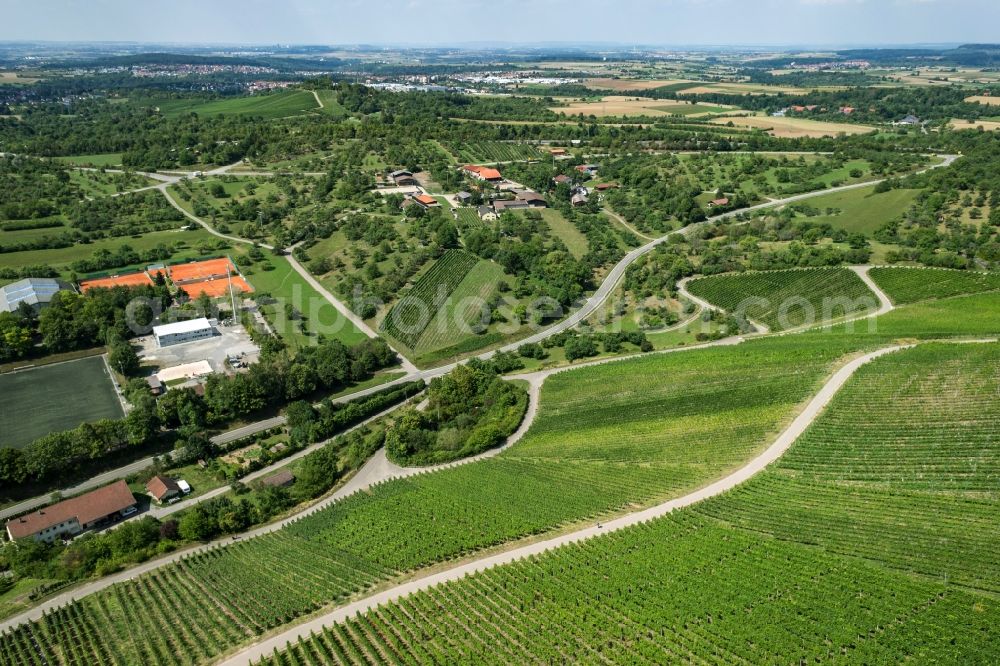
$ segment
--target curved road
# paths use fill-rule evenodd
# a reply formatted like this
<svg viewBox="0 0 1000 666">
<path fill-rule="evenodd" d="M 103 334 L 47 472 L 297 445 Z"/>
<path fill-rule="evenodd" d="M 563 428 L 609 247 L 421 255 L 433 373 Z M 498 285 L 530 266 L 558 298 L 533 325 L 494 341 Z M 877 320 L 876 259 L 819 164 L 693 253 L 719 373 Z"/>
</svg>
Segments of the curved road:
<svg viewBox="0 0 1000 666">
<path fill-rule="evenodd" d="M 347 619 L 381 605 L 393 602 L 405 596 L 491 568 L 545 552 L 553 549 L 640 524 L 728 491 L 759 473 L 785 453 L 788 449 L 818 416 L 838 391 L 861 366 L 884 355 L 913 345 L 886 348 L 867 354 L 848 363 L 834 374 L 793 421 L 768 448 L 741 468 L 721 479 L 687 495 L 593 526 L 469 562 L 401 584 L 341 607 L 260 642 L 220 662 L 224 666 L 233 666 L 250 664 L 283 648 L 290 642 L 294 642 L 319 632 L 325 627 Z"/>
</svg>

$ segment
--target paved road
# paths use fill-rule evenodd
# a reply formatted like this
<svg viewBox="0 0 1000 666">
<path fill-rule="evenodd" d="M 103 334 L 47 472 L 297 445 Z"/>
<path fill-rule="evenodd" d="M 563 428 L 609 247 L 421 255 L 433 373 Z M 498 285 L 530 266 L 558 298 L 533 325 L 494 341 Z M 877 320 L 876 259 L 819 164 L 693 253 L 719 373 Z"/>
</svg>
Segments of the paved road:
<svg viewBox="0 0 1000 666">
<path fill-rule="evenodd" d="M 264 640 L 221 662 L 222 666 L 233 666 L 250 664 L 285 648 L 288 643 L 297 641 L 319 632 L 325 627 L 345 620 L 376 607 L 447 582 L 455 581 L 484 570 L 543 553 L 547 551 L 640 524 L 723 493 L 750 479 L 782 456 L 815 419 L 858 368 L 874 359 L 906 347 L 896 346 L 870 353 L 849 363 L 835 373 L 794 420 L 765 451 L 738 470 L 719 480 L 689 494 L 607 522 L 599 526 L 593 526 L 469 562 L 401 584 L 344 606 Z"/>
</svg>

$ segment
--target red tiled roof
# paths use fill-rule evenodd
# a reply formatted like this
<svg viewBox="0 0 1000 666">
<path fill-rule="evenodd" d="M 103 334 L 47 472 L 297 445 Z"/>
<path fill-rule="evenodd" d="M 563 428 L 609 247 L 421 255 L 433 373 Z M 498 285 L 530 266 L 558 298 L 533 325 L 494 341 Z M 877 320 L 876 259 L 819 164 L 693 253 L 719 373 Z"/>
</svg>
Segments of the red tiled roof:
<svg viewBox="0 0 1000 666">
<path fill-rule="evenodd" d="M 424 194 L 414 197 L 416 201 L 427 206 L 435 205 L 439 202 L 432 196 Z"/>
<path fill-rule="evenodd" d="M 124 480 L 118 482 L 31 513 L 8 521 L 7 527 L 11 537 L 16 539 L 33 535 L 53 526 L 75 518 L 82 526 L 136 504 L 136 501 Z"/>
<path fill-rule="evenodd" d="M 730 201 L 729 200 L 728 198 L 719 198 L 721 199 L 716 199 L 710 202 L 714 205 L 719 206 L 721 206 L 728 205 Z"/>
<path fill-rule="evenodd" d="M 483 180 L 493 180 L 502 178 L 502 176 L 498 170 L 491 168 L 475 165 L 467 165 L 463 167 L 465 171 L 479 175 Z"/>
<path fill-rule="evenodd" d="M 174 480 L 166 477 L 162 477 L 157 475 L 148 481 L 145 486 L 147 491 L 157 500 L 162 500 L 169 491 L 174 491 L 175 494 L 180 492 L 180 488 Z"/>
</svg>

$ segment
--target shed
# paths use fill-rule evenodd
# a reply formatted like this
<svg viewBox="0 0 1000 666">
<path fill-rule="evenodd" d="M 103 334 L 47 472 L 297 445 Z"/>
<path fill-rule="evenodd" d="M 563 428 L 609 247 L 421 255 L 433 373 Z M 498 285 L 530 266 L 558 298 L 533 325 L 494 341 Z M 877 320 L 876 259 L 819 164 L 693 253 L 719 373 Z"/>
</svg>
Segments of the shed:
<svg viewBox="0 0 1000 666">
<path fill-rule="evenodd" d="M 262 480 L 261 485 L 268 487 L 286 487 L 290 485 L 294 482 L 295 478 L 291 471 L 285 469 Z"/>
</svg>

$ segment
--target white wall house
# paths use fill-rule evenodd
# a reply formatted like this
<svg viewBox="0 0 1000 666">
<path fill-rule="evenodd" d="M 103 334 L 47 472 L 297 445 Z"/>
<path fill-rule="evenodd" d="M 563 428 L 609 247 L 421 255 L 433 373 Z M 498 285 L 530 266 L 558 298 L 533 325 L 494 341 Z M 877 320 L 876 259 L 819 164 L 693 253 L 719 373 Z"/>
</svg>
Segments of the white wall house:
<svg viewBox="0 0 1000 666">
<path fill-rule="evenodd" d="M 163 347 L 190 341 L 210 338 L 215 335 L 215 330 L 207 318 L 197 318 L 153 327 L 153 334 L 159 347 Z"/>
</svg>

